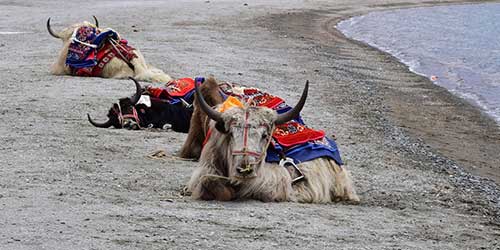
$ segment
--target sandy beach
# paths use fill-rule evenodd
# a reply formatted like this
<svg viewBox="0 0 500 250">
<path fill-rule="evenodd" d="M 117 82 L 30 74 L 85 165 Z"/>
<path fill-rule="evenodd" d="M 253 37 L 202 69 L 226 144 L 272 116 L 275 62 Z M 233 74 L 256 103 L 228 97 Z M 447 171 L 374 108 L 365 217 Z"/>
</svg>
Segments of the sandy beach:
<svg viewBox="0 0 500 250">
<path fill-rule="evenodd" d="M 335 23 L 349 17 L 379 10 L 458 3 L 462 1 L 277 1 L 91 1 L 82 4 L 66 1 L 0 1 L 1 100 L 0 151 L 0 249 L 265 249 L 500 249 L 500 159 L 500 129 L 496 123 L 473 106 L 410 71 L 393 57 L 361 43 L 347 39 L 335 29 Z M 361 201 L 360 205 L 334 204 L 264 203 L 255 201 L 203 202 L 181 196 L 180 192 L 197 163 L 168 157 L 156 161 L 145 156 L 160 148 L 173 155 L 180 148 L 187 134 L 153 130 L 133 131 L 113 129 L 97 129 L 87 122 L 86 113 L 101 121 L 113 102 L 134 92 L 133 84 L 128 80 L 52 76 L 48 71 L 62 44 L 45 30 L 46 19 L 52 16 L 52 28 L 59 30 L 73 23 L 90 19 L 95 14 L 103 27 L 112 27 L 143 53 L 147 61 L 175 77 L 192 77 L 212 74 L 219 79 L 259 87 L 295 103 L 306 80 L 311 81 L 310 94 L 302 115 L 309 125 L 335 136 L 345 162 L 350 168 Z"/>
</svg>

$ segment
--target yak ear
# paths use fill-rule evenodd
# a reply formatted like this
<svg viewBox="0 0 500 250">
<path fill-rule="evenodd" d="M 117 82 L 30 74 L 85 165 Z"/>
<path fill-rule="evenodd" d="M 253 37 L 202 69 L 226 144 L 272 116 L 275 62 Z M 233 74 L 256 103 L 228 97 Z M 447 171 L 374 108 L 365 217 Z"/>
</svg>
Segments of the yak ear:
<svg viewBox="0 0 500 250">
<path fill-rule="evenodd" d="M 215 127 L 220 133 L 227 134 L 229 132 L 226 128 L 225 123 L 221 121 L 217 121 L 219 122 L 216 122 Z"/>
</svg>

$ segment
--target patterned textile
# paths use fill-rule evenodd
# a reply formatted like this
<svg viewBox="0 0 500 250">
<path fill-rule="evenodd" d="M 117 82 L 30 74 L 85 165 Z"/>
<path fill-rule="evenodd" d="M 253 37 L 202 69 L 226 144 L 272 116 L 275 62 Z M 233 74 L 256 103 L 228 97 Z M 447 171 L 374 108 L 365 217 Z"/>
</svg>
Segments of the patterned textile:
<svg viewBox="0 0 500 250">
<path fill-rule="evenodd" d="M 97 46 L 92 43 L 96 36 L 96 28 L 87 26 L 82 26 L 74 31 L 72 37 L 72 41 L 68 49 L 68 54 L 66 60 L 66 64 L 74 68 L 79 68 L 95 66 L 97 64 L 96 59 Z"/>
<path fill-rule="evenodd" d="M 66 64 L 71 68 L 73 75 L 80 76 L 100 76 L 105 65 L 115 57 L 123 55 L 126 58 L 121 58 L 129 61 L 138 56 L 133 53 L 134 48 L 128 45 L 127 41 L 123 39 L 118 41 L 116 47 L 117 49 L 111 44 L 110 39 L 116 40 L 120 38 L 117 33 L 111 29 L 101 32 L 96 28 L 89 26 L 82 26 L 74 30 L 72 37 L 72 41 L 68 49 L 68 54 L 66 60 Z"/>
<path fill-rule="evenodd" d="M 308 127 L 301 123 L 292 120 L 284 124 L 277 125 L 275 130 L 273 134 L 273 138 L 281 145 L 287 147 L 293 147 L 293 146 L 311 141 L 322 139 L 325 135 L 324 131 L 314 130 Z"/>
<path fill-rule="evenodd" d="M 147 87 L 147 91 L 149 92 L 151 96 L 168 101 L 169 103 L 174 104 L 178 103 L 182 101 L 181 98 L 185 101 L 191 100 L 194 93 L 194 79 L 190 78 L 180 78 L 182 79 L 177 79 L 166 83 L 164 87 L 153 87 L 151 86 Z"/>
</svg>

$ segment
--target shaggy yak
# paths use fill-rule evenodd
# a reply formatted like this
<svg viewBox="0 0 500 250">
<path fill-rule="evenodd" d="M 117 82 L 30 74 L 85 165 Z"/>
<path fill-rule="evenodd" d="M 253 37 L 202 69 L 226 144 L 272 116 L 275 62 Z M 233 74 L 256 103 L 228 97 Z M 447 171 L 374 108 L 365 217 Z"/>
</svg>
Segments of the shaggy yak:
<svg viewBox="0 0 500 250">
<path fill-rule="evenodd" d="M 342 200 L 357 203 L 359 199 L 354 189 L 348 170 L 329 157 L 321 157 L 295 164 L 282 164 L 266 162 L 266 158 L 276 125 L 284 124 L 298 116 L 306 101 L 308 89 L 307 81 L 301 97 L 297 105 L 289 111 L 279 114 L 274 110 L 266 107 L 244 105 L 231 107 L 222 112 L 214 110 L 207 103 L 197 85 L 195 109 L 200 108 L 210 119 L 208 130 L 210 131 L 204 144 L 199 161 L 199 166 L 192 175 L 187 185 L 187 191 L 196 199 L 226 201 L 236 199 L 257 199 L 265 202 L 274 201 L 290 201 L 314 203 L 323 203 Z M 302 177 L 301 181 L 296 181 L 298 175 Z M 291 165 L 295 168 L 287 167 Z"/>
<path fill-rule="evenodd" d="M 51 27 L 49 17 L 47 21 L 47 28 L 50 35 L 63 41 L 63 46 L 56 61 L 51 66 L 50 72 L 55 75 L 94 76 L 108 78 L 122 78 L 133 77 L 141 81 L 156 82 L 167 82 L 171 80 L 171 77 L 162 71 L 147 64 L 142 54 L 136 49 L 128 45 L 127 41 L 121 38 L 119 34 L 110 29 L 103 29 L 99 28 L 98 21 L 94 15 L 95 25 L 86 21 L 75 24 L 56 33 Z"/>
<path fill-rule="evenodd" d="M 136 93 L 130 97 L 119 99 L 118 103 L 113 104 L 107 115 L 108 119 L 105 123 L 96 122 L 87 113 L 89 122 L 93 125 L 100 128 L 108 128 L 112 126 L 116 128 L 138 129 L 145 128 L 163 128 L 165 124 L 170 124 L 172 129 L 177 132 L 182 132 L 187 133 L 192 112 L 191 104 L 192 102 L 192 96 L 184 102 L 180 101 L 173 103 L 172 100 L 167 100 L 152 96 L 148 92 L 151 88 L 143 90 L 138 82 L 133 78 L 129 78 L 135 82 Z"/>
</svg>

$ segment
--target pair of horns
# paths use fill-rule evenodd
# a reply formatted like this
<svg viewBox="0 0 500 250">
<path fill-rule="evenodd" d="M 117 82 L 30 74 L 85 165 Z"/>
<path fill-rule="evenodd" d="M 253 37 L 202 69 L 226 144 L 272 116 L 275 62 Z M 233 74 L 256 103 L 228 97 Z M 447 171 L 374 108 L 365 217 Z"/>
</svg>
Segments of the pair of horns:
<svg viewBox="0 0 500 250">
<path fill-rule="evenodd" d="M 309 81 L 306 81 L 301 97 L 299 101 L 295 107 L 283 114 L 279 114 L 275 122 L 276 125 L 282 124 L 287 122 L 297 117 L 304 106 L 308 93 Z M 200 104 L 201 108 L 210 118 L 218 123 L 222 123 L 223 121 L 221 113 L 211 108 L 206 102 L 197 84 L 195 84 L 196 94 L 196 101 Z"/>
<path fill-rule="evenodd" d="M 50 35 L 56 38 L 61 39 L 61 38 L 57 33 L 53 31 L 50 24 L 50 18 L 51 20 L 50 16 L 47 21 L 47 24 L 46 24 L 48 31 Z M 95 22 L 95 25 L 98 29 L 99 27 L 99 23 L 97 18 L 94 14 L 93 17 L 93 18 Z"/>
<path fill-rule="evenodd" d="M 134 81 L 136 87 L 136 91 L 134 95 L 133 96 L 129 98 L 132 104 L 133 105 L 137 104 L 141 96 L 142 92 L 141 86 L 137 80 L 132 77 L 128 77 L 133 81 Z M 103 123 L 100 123 L 93 121 L 89 114 L 87 114 L 88 119 L 90 123 L 96 127 L 103 128 L 109 128 L 112 124 L 112 120 L 110 119 L 107 121 Z"/>
</svg>

